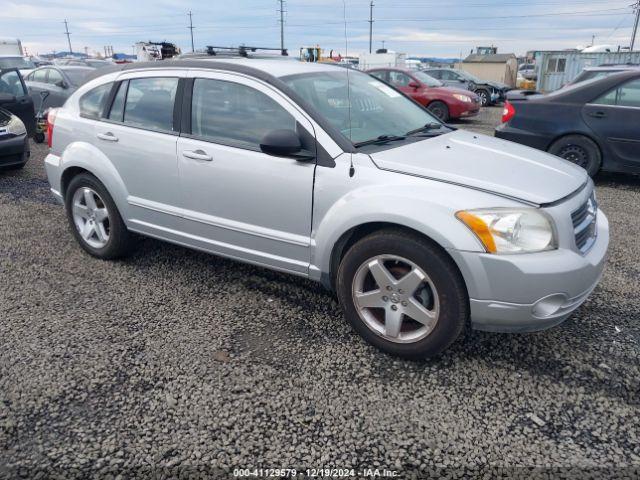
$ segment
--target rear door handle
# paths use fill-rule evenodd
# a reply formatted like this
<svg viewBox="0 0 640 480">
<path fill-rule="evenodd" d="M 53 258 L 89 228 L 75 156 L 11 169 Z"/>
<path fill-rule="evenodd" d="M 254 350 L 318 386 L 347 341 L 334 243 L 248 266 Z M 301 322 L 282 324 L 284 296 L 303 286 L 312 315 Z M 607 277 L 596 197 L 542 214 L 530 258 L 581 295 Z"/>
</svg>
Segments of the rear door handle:
<svg viewBox="0 0 640 480">
<path fill-rule="evenodd" d="M 199 150 L 191 151 L 183 151 L 182 154 L 184 157 L 196 160 L 208 161 L 212 161 L 213 159 L 212 157 L 202 150 L 198 149 Z"/>
<path fill-rule="evenodd" d="M 608 115 L 604 112 L 600 111 L 595 111 L 597 112 L 590 112 L 588 115 L 595 118 L 604 118 Z"/>
<path fill-rule="evenodd" d="M 118 139 L 113 133 L 109 132 L 102 134 L 97 134 L 97 138 L 103 140 L 107 141 L 116 142 L 118 141 Z"/>
</svg>

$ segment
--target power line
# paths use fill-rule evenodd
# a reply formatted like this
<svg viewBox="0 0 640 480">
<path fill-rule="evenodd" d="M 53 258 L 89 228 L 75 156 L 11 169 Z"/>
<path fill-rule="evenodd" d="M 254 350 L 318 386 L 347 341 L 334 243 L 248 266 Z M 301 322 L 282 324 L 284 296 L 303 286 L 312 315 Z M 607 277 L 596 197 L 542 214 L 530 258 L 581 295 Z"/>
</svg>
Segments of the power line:
<svg viewBox="0 0 640 480">
<path fill-rule="evenodd" d="M 71 35 L 68 29 L 68 23 L 66 19 L 64 20 L 65 28 L 65 35 L 67 36 L 69 51 L 69 53 L 73 53 L 72 47 L 71 46 L 70 35 Z"/>
<path fill-rule="evenodd" d="M 188 14 L 190 23 L 188 29 L 189 27 L 190 32 L 191 40 L 192 53 L 193 52 L 195 51 L 194 45 L 193 28 L 194 30 L 192 19 L 192 13 L 190 10 Z"/>
</svg>

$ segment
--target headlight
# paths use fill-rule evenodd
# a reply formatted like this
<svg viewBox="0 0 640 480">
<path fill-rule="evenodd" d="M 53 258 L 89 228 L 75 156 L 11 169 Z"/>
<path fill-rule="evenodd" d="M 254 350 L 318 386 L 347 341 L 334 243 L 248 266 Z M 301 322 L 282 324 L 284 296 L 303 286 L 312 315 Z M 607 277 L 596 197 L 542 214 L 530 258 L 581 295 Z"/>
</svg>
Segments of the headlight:
<svg viewBox="0 0 640 480">
<path fill-rule="evenodd" d="M 487 252 L 497 254 L 535 252 L 556 249 L 557 245 L 551 219 L 537 209 L 482 209 L 478 210 L 462 211 L 456 213 L 456 217 L 466 225 L 478 238 L 484 246 Z"/>
<path fill-rule="evenodd" d="M 13 115 L 11 119 L 7 125 L 7 133 L 12 134 L 17 136 L 22 135 L 26 133 L 26 128 L 23 122 L 17 116 Z"/>
<path fill-rule="evenodd" d="M 459 94 L 453 94 L 453 97 L 460 101 L 468 103 L 471 103 L 471 97 L 465 95 Z"/>
</svg>

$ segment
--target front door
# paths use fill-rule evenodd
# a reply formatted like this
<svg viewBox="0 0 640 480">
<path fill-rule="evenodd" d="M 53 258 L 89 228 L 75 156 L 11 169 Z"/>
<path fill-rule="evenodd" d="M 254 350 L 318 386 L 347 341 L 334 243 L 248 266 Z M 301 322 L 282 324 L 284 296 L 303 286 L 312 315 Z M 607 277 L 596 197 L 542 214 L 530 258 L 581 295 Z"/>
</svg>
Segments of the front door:
<svg viewBox="0 0 640 480">
<path fill-rule="evenodd" d="M 617 164 L 636 169 L 640 169 L 640 79 L 635 79 L 618 86 L 597 99 L 585 105 L 583 109 L 583 119 L 599 138 L 600 142 L 609 151 L 608 160 L 613 161 Z"/>
<path fill-rule="evenodd" d="M 31 135 L 35 132 L 35 115 L 33 102 L 29 94 L 21 76 L 17 69 L 0 70 L 0 107 L 9 111 L 21 119 L 27 129 L 28 134 Z"/>
<path fill-rule="evenodd" d="M 282 270 L 306 274 L 310 261 L 310 239 L 315 161 L 300 161 L 293 158 L 264 154 L 260 148 L 261 139 L 270 131 L 280 129 L 298 131 L 305 148 L 315 152 L 314 130 L 308 119 L 282 95 L 270 87 L 252 79 L 229 73 L 202 72 L 194 75 L 192 91 L 187 116 L 187 124 L 178 142 L 178 158 L 183 195 L 182 202 L 185 229 L 197 247 L 216 253 Z"/>
</svg>

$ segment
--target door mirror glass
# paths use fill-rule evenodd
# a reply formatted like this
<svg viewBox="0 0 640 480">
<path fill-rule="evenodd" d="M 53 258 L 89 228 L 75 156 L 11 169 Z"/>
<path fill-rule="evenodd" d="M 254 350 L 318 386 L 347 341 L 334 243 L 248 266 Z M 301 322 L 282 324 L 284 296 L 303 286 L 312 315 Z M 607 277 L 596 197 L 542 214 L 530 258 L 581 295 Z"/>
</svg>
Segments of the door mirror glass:
<svg viewBox="0 0 640 480">
<path fill-rule="evenodd" d="M 418 82 L 412 81 L 407 85 L 411 88 L 416 89 L 416 90 L 420 88 L 420 84 Z"/>
<path fill-rule="evenodd" d="M 55 85 L 57 87 L 64 89 L 68 88 L 67 84 L 63 81 L 65 80 L 60 80 L 56 82 Z"/>
<path fill-rule="evenodd" d="M 262 139 L 260 146 L 262 152 L 272 155 L 281 156 L 289 156 L 297 154 L 302 151 L 302 144 L 299 136 L 295 131 L 286 129 L 279 129 L 268 132 Z"/>
</svg>

